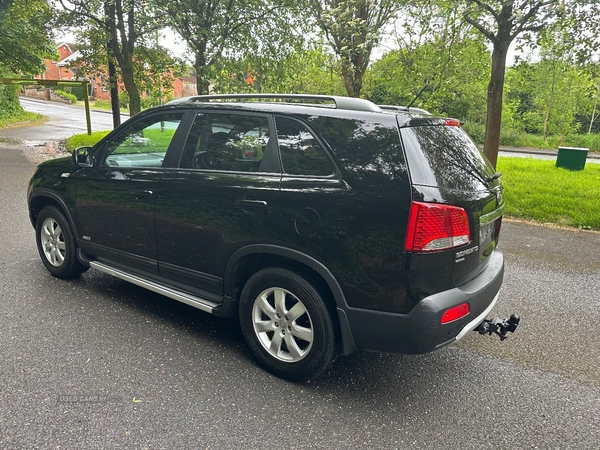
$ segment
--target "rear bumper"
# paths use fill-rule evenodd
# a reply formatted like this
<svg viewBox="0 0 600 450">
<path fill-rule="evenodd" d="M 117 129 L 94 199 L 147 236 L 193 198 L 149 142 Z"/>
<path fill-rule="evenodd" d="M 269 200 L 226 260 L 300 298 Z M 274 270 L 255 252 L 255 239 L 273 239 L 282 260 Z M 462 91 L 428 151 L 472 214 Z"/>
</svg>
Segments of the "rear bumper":
<svg viewBox="0 0 600 450">
<path fill-rule="evenodd" d="M 495 305 L 502 282 L 504 271 L 504 260 L 502 252 L 497 248 L 490 257 L 489 263 L 485 270 L 474 279 L 463 285 L 425 298 L 408 314 L 399 314 L 350 308 L 344 311 L 338 310 L 340 318 L 346 321 L 355 349 L 371 351 L 413 354 L 427 353 L 462 338 L 482 322 Z M 449 308 L 468 301 L 471 313 L 461 319 L 442 325 L 441 316 Z"/>
</svg>

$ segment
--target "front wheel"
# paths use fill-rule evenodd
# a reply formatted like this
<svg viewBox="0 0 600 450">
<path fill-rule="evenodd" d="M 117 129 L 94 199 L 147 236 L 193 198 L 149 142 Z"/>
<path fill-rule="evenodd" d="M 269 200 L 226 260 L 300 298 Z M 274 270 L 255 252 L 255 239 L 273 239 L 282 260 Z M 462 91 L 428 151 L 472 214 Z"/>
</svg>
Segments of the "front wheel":
<svg viewBox="0 0 600 450">
<path fill-rule="evenodd" d="M 242 291 L 239 308 L 241 328 L 248 346 L 260 364 L 275 375 L 294 381 L 307 381 L 321 374 L 328 366 L 333 359 L 335 346 L 334 337 L 334 329 L 331 316 L 320 294 L 309 281 L 294 272 L 280 268 L 268 268 L 259 271 L 250 278 Z"/>
<path fill-rule="evenodd" d="M 56 277 L 61 278 L 68 278 L 78 276 L 88 268 L 82 265 L 77 258 L 77 247 L 71 229 L 67 220 L 60 210 L 53 206 L 47 206 L 42 209 L 37 218 L 36 225 L 36 240 L 39 253 L 42 260 L 47 269 Z"/>
</svg>

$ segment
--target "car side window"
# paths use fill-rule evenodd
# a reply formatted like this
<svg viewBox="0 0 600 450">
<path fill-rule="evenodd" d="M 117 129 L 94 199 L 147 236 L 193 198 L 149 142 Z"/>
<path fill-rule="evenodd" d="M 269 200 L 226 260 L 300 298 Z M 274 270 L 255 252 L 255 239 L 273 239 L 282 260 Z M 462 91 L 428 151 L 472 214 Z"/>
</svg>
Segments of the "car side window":
<svg viewBox="0 0 600 450">
<path fill-rule="evenodd" d="M 285 117 L 277 117 L 276 122 L 278 143 L 284 172 L 288 174 L 299 175 L 328 176 L 334 172 L 334 168 L 324 150 L 304 124 L 292 119 Z"/>
<path fill-rule="evenodd" d="M 268 119 L 264 116 L 237 114 L 215 114 L 207 113 L 197 115 L 186 142 L 180 163 L 180 168 L 207 170 L 251 172 L 280 172 L 279 163 L 275 157 L 270 140 L 270 133 Z"/>
<path fill-rule="evenodd" d="M 102 165 L 113 167 L 148 168 L 155 168 L 162 167 L 163 161 L 169 145 L 182 118 L 183 114 L 169 114 L 171 115 L 152 116 L 134 124 L 128 129 L 121 133 L 113 140 L 109 142 L 107 151 Z"/>
</svg>

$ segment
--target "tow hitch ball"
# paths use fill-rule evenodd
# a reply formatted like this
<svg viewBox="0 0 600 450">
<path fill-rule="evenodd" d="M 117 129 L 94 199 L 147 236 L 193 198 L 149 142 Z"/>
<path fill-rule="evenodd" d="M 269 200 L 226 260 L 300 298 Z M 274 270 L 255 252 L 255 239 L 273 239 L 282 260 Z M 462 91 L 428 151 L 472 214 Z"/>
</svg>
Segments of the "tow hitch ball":
<svg viewBox="0 0 600 450">
<path fill-rule="evenodd" d="M 508 337 L 506 332 L 514 332 L 519 324 L 521 318 L 516 314 L 512 314 L 509 319 L 502 319 L 498 318 L 492 319 L 487 319 L 482 322 L 476 329 L 480 334 L 487 334 L 492 335 L 493 332 L 498 335 L 502 341 Z"/>
</svg>

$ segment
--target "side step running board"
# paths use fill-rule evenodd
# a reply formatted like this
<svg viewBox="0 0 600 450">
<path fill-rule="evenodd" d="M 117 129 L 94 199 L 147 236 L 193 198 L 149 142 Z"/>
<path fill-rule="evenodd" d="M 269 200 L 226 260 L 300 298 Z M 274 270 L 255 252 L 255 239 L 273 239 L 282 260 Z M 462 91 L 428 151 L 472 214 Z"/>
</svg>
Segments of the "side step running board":
<svg viewBox="0 0 600 450">
<path fill-rule="evenodd" d="M 213 313 L 219 304 L 170 287 L 167 287 L 141 277 L 96 261 L 90 261 L 90 267 L 136 285 L 181 302 L 206 312 Z"/>
</svg>

